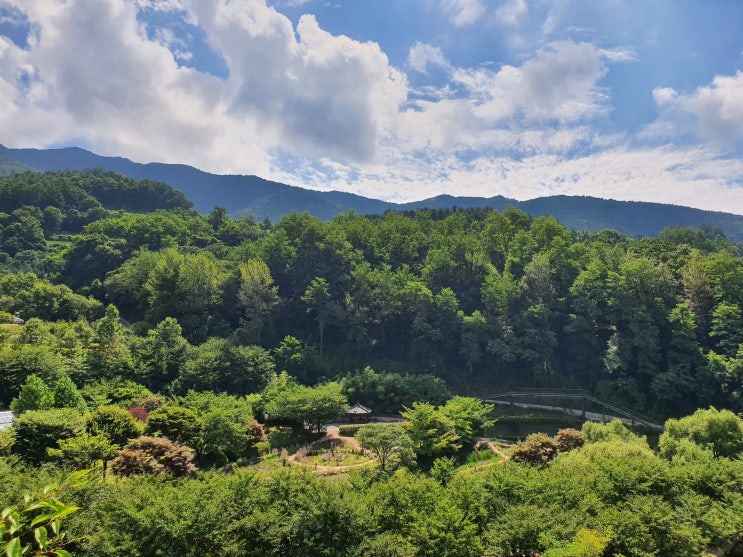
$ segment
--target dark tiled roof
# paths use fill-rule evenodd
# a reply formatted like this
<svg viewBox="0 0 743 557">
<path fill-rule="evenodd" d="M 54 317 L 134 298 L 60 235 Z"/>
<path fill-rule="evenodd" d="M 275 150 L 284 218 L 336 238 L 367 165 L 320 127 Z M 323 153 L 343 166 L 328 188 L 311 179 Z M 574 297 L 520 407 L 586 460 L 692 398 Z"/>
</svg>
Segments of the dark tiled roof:
<svg viewBox="0 0 743 557">
<path fill-rule="evenodd" d="M 346 414 L 367 414 L 372 413 L 372 410 L 369 408 L 358 403 L 346 411 Z"/>
</svg>

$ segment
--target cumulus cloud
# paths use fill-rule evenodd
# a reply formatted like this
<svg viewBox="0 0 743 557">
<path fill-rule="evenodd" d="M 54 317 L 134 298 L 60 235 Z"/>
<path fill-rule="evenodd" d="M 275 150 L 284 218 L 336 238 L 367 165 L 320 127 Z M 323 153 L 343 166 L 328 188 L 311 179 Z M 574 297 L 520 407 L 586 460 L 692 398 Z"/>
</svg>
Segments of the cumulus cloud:
<svg viewBox="0 0 743 557">
<path fill-rule="evenodd" d="M 727 147 L 743 142 L 743 72 L 738 72 L 732 76 L 716 76 L 710 84 L 698 88 L 691 93 L 682 94 L 670 87 L 658 87 L 653 90 L 653 97 L 656 104 L 662 111 L 661 119 L 649 126 L 648 130 L 665 130 L 669 136 L 691 131 L 707 141 Z"/>
<path fill-rule="evenodd" d="M 743 72 L 738 71 L 734 76 L 716 76 L 710 85 L 698 88 L 694 93 L 680 97 L 678 101 L 682 109 L 695 116 L 698 122 L 700 135 L 709 140 L 722 144 L 729 144 L 743 141 Z"/>
<path fill-rule="evenodd" d="M 594 117 L 605 112 L 607 95 L 597 84 L 607 70 L 599 51 L 589 43 L 559 43 L 539 50 L 534 57 L 519 67 L 505 65 L 496 71 L 485 68 L 454 68 L 451 79 L 465 87 L 470 95 L 466 102 L 475 117 L 483 123 L 490 125 L 522 117 L 526 122 L 543 123 L 550 120 L 573 122 Z"/>
<path fill-rule="evenodd" d="M 261 127 L 274 128 L 275 143 L 301 154 L 326 155 L 355 160 L 368 160 L 374 156 L 377 139 L 389 126 L 406 94 L 406 86 L 403 74 L 391 67 L 387 58 L 376 43 L 360 43 L 343 36 L 334 36 L 321 29 L 313 15 L 301 16 L 295 32 L 290 21 L 281 14 L 259 2 L 223 2 L 190 2 L 188 6 L 206 33 L 210 42 L 226 59 L 230 72 L 230 85 L 234 89 L 229 111 L 237 115 L 252 115 Z"/>
<path fill-rule="evenodd" d="M 652 90 L 653 99 L 659 107 L 663 107 L 675 104 L 678 98 L 678 93 L 675 89 L 668 87 L 658 87 Z"/>
<path fill-rule="evenodd" d="M 385 55 L 375 43 L 361 43 L 323 31 L 312 16 L 302 16 L 295 30 L 288 19 L 259 1 L 137 0 L 139 5 L 123 0 L 109 0 L 93 2 L 49 0 L 13 1 L 39 29 L 38 36 L 26 52 L 3 40 L 0 62 L 4 69 L 0 85 L 5 105 L 0 118 L 5 142 L 38 145 L 83 138 L 101 152 L 148 160 L 154 153 L 164 161 L 189 161 L 207 169 L 269 174 L 271 149 L 283 148 L 302 156 L 329 155 L 349 162 L 372 159 L 380 136 L 392 125 L 399 105 L 406 98 L 405 76 L 390 66 Z M 186 16 L 204 30 L 211 45 L 228 63 L 230 76 L 224 80 L 176 64 L 179 45 L 173 35 L 160 29 L 151 41 L 137 18 L 138 6 L 161 10 L 187 9 Z M 29 123 L 41 124 L 31 130 Z"/>
</svg>

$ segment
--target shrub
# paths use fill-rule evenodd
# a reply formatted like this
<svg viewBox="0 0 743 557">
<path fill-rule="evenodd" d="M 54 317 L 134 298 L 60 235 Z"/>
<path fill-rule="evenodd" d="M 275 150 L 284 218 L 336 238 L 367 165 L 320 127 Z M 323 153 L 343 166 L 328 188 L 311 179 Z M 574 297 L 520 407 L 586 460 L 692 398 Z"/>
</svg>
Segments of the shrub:
<svg viewBox="0 0 743 557">
<path fill-rule="evenodd" d="M 14 422 L 14 426 L 16 436 L 13 448 L 13 453 L 17 454 L 24 460 L 33 464 L 39 464 L 47 460 L 47 449 L 57 447 L 58 441 L 75 437 L 83 433 L 85 429 L 85 422 L 83 418 L 76 410 L 66 408 L 28 412 L 17 417 Z"/>
<path fill-rule="evenodd" d="M 165 402 L 163 398 L 157 395 L 149 395 L 144 398 L 138 402 L 137 406 L 138 406 L 144 409 L 148 412 L 152 412 L 154 410 L 163 406 Z"/>
<path fill-rule="evenodd" d="M 145 423 L 147 422 L 149 415 L 149 411 L 142 407 L 131 407 L 126 411 L 133 417 L 140 422 Z"/>
<path fill-rule="evenodd" d="M 144 436 L 132 440 L 118 452 L 118 456 L 110 462 L 110 470 L 115 474 L 121 476 L 127 476 L 139 474 L 167 474 L 179 477 L 187 475 L 196 471 L 196 467 L 192 463 L 195 454 L 187 447 L 163 437 L 148 437 Z"/>
<path fill-rule="evenodd" d="M 558 452 L 558 446 L 554 439 L 543 433 L 535 433 L 529 435 L 526 440 L 517 444 L 512 453 L 511 458 L 514 462 L 524 462 L 530 464 L 543 465 L 550 461 Z"/>
<path fill-rule="evenodd" d="M 203 422 L 194 411 L 187 408 L 172 406 L 164 406 L 154 410 L 150 413 L 145 431 L 148 435 L 168 437 L 168 438 L 194 448 L 200 447 L 203 430 Z"/>
<path fill-rule="evenodd" d="M 584 437 L 583 432 L 572 428 L 566 428 L 558 431 L 558 432 L 554 439 L 557 445 L 558 452 L 566 452 L 580 447 L 584 445 Z"/>
<path fill-rule="evenodd" d="M 108 405 L 99 408 L 87 416 L 87 429 L 92 434 L 100 434 L 106 436 L 111 443 L 121 446 L 127 443 L 128 440 L 140 436 L 142 432 L 142 427 L 138 421 L 125 410 L 117 406 Z"/>
<path fill-rule="evenodd" d="M 111 460 L 116 454 L 116 448 L 104 435 L 96 435 L 84 434 L 79 436 L 58 441 L 59 448 L 55 449 L 51 448 L 47 451 L 50 458 L 60 460 L 62 463 L 79 469 L 91 467 L 96 462 L 101 460 L 105 462 Z"/>
<path fill-rule="evenodd" d="M 666 430 L 661 436 L 659 442 L 659 448 L 662 455 L 667 458 L 671 458 L 675 455 L 682 440 L 688 440 L 704 449 L 711 449 L 715 457 L 726 457 L 735 458 L 740 456 L 743 451 L 743 421 L 731 411 L 727 410 L 719 411 L 713 407 L 707 409 L 699 409 L 692 415 L 677 419 L 669 419 L 665 424 Z"/>
<path fill-rule="evenodd" d="M 354 437 L 358 431 L 364 425 L 360 424 L 345 424 L 339 426 L 339 434 L 342 436 L 349 436 Z"/>
</svg>

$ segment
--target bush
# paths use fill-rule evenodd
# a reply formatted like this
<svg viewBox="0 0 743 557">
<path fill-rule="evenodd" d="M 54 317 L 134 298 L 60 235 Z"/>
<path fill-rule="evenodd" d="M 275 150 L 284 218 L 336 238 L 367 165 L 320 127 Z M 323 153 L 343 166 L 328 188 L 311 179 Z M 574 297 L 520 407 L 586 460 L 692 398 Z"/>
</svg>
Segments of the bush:
<svg viewBox="0 0 743 557">
<path fill-rule="evenodd" d="M 584 444 L 584 437 L 583 432 L 572 428 L 566 428 L 558 431 L 558 432 L 554 439 L 557 445 L 558 452 L 567 452 L 574 449 L 582 447 Z"/>
<path fill-rule="evenodd" d="M 124 409 L 117 406 L 113 406 L 109 405 L 100 407 L 96 410 L 87 416 L 87 429 L 92 434 L 100 434 L 106 436 L 110 442 L 119 446 L 123 446 L 130 439 L 138 437 L 142 434 L 142 427 L 140 423 Z"/>
<path fill-rule="evenodd" d="M 526 440 L 517 444 L 512 453 L 511 458 L 514 462 L 524 462 L 530 464 L 543 465 L 550 461 L 558 453 L 558 446 L 554 439 L 543 433 L 535 433 L 529 435 Z"/>
<path fill-rule="evenodd" d="M 363 424 L 345 424 L 339 426 L 339 434 L 342 436 L 347 436 L 354 437 L 360 428 L 363 427 Z"/>
<path fill-rule="evenodd" d="M 187 447 L 163 437 L 148 437 L 144 436 L 130 441 L 127 445 L 118 452 L 118 456 L 110 462 L 110 470 L 115 474 L 121 476 L 127 476 L 139 474 L 166 474 L 178 477 L 184 476 L 195 472 L 196 468 L 192 463 L 195 454 Z"/>
<path fill-rule="evenodd" d="M 716 457 L 738 458 L 743 451 L 743 421 L 731 411 L 727 410 L 719 411 L 712 406 L 708 409 L 699 409 L 692 415 L 677 419 L 669 419 L 665 424 L 666 430 L 661 436 L 659 442 L 659 448 L 662 455 L 670 459 L 678 452 L 681 441 L 687 440 L 697 445 L 703 449 L 710 449 Z"/>
<path fill-rule="evenodd" d="M 133 417 L 140 422 L 145 423 L 147 422 L 149 415 L 149 411 L 142 407 L 131 407 L 126 411 Z"/>
<path fill-rule="evenodd" d="M 138 402 L 137 406 L 142 408 L 149 412 L 161 407 L 165 404 L 164 398 L 157 395 L 149 395 L 144 398 Z"/>
<path fill-rule="evenodd" d="M 172 406 L 164 406 L 154 410 L 150 413 L 145 431 L 148 435 L 168 437 L 168 438 L 197 449 L 201 444 L 203 429 L 203 422 L 195 412 L 187 408 Z"/>
<path fill-rule="evenodd" d="M 93 435 L 85 434 L 78 436 L 58 441 L 59 449 L 48 449 L 48 454 L 50 458 L 59 460 L 64 464 L 79 469 L 92 467 L 95 462 L 102 460 L 104 463 L 112 459 L 116 454 L 116 448 L 104 435 Z"/>
<path fill-rule="evenodd" d="M 15 441 L 15 430 L 11 427 L 12 428 L 0 429 L 0 456 L 9 456 L 11 453 L 13 445 Z"/>
<path fill-rule="evenodd" d="M 66 408 L 28 412 L 17 417 L 14 422 L 14 426 L 16 436 L 13 448 L 13 453 L 18 455 L 24 460 L 32 464 L 39 464 L 47 460 L 47 449 L 56 448 L 59 441 L 82 435 L 85 429 L 85 420 L 76 410 Z"/>
</svg>

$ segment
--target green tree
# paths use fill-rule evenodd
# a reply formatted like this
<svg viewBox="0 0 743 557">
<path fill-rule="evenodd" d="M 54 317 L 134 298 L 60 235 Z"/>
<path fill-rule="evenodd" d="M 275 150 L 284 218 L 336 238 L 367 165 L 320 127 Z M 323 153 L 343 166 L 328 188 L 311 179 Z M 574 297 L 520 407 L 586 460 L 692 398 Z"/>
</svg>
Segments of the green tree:
<svg viewBox="0 0 743 557">
<path fill-rule="evenodd" d="M 189 389 L 198 390 L 211 390 L 236 394 L 245 394 L 259 391 L 267 385 L 275 370 L 274 364 L 269 352 L 258 346 L 237 346 L 224 339 L 210 338 L 206 342 L 191 349 L 178 378 L 172 383 L 172 390 L 177 393 L 186 393 Z"/>
<path fill-rule="evenodd" d="M 10 404 L 11 409 L 17 416 L 26 411 L 41 410 L 46 410 L 53 407 L 54 400 L 53 393 L 43 380 L 34 374 L 30 374 L 27 378 L 18 395 Z"/>
<path fill-rule="evenodd" d="M 417 455 L 424 457 L 432 457 L 446 453 L 458 451 L 462 446 L 453 424 L 447 416 L 429 403 L 414 402 L 410 408 L 405 407 L 401 414 L 407 421 L 404 425 L 413 443 L 414 450 Z"/>
<path fill-rule="evenodd" d="M 174 318 L 168 317 L 162 321 L 153 329 L 148 332 L 139 349 L 139 358 L 144 382 L 153 390 L 159 391 L 177 379 L 182 368 L 186 362 L 191 348 L 188 342 L 182 335 L 182 329 L 180 325 Z"/>
<path fill-rule="evenodd" d="M 194 449 L 199 449 L 201 446 L 204 423 L 195 412 L 187 408 L 172 406 L 164 406 L 154 410 L 150 413 L 145 431 L 147 435 L 167 437 L 173 441 L 186 445 Z"/>
<path fill-rule="evenodd" d="M 743 420 L 728 410 L 718 410 L 711 406 L 709 409 L 699 409 L 692 415 L 677 419 L 670 419 L 665 423 L 666 428 L 659 441 L 659 447 L 661 454 L 667 458 L 671 458 L 677 451 L 679 444 L 682 440 L 687 439 L 701 447 L 711 449 L 715 457 L 722 457 L 739 458 L 743 452 Z"/>
<path fill-rule="evenodd" d="M 247 337 L 248 342 L 252 344 L 260 344 L 261 334 L 279 301 L 278 292 L 278 287 L 274 285 L 268 266 L 261 260 L 251 259 L 241 264 L 238 269 L 239 277 L 239 286 L 237 294 L 238 307 L 241 311 L 241 326 Z"/>
<path fill-rule="evenodd" d="M 328 323 L 336 313 L 336 306 L 333 302 L 330 292 L 327 280 L 321 277 L 316 277 L 310 283 L 301 299 L 307 306 L 307 313 L 315 313 L 315 318 L 317 322 L 320 343 L 319 354 L 322 358 L 325 328 Z"/>
<path fill-rule="evenodd" d="M 694 315 L 686 304 L 682 303 L 673 308 L 668 316 L 671 327 L 671 338 L 666 357 L 666 369 L 658 374 L 652 379 L 651 388 L 661 409 L 672 412 L 677 415 L 688 411 L 696 407 L 700 388 L 699 371 L 704 365 L 704 359 L 701 348 L 696 339 Z"/>
<path fill-rule="evenodd" d="M 127 333 L 120 321 L 118 309 L 110 304 L 106 309 L 105 316 L 94 324 L 94 344 L 88 352 L 88 366 L 93 377 L 105 379 L 120 378 L 129 378 L 133 372 L 134 362 L 127 338 Z"/>
<path fill-rule="evenodd" d="M 248 425 L 245 421 L 237 421 L 227 410 L 216 409 L 209 412 L 203 417 L 202 448 L 203 452 L 215 456 L 224 464 L 245 454 L 249 444 Z"/>
<path fill-rule="evenodd" d="M 216 259 L 207 252 L 182 255 L 172 248 L 159 253 L 159 259 L 150 273 L 144 287 L 148 294 L 149 309 L 146 318 L 152 323 L 159 322 L 168 317 L 176 318 L 183 328 L 186 337 L 192 341 L 202 341 L 206 339 L 219 304 L 222 299 L 224 275 Z"/>
<path fill-rule="evenodd" d="M 412 461 L 412 441 L 402 426 L 386 424 L 370 424 L 360 427 L 355 436 L 361 447 L 372 452 L 377 456 L 380 469 L 385 470 L 389 467 L 393 467 L 400 462 Z"/>
<path fill-rule="evenodd" d="M 496 420 L 489 418 L 493 410 L 493 405 L 484 403 L 479 399 L 468 397 L 456 396 L 449 400 L 438 410 L 449 419 L 459 440 L 464 447 L 470 447 L 474 444 L 475 438 L 482 435 L 486 429 L 492 426 Z"/>
<path fill-rule="evenodd" d="M 84 412 L 88 409 L 84 399 L 74 382 L 68 376 L 64 375 L 57 382 L 53 391 L 53 406 L 56 408 L 74 408 L 80 412 Z"/>
<path fill-rule="evenodd" d="M 113 444 L 120 447 L 127 443 L 128 440 L 140 436 L 142 432 L 142 427 L 138 421 L 125 410 L 121 407 L 109 405 L 99 407 L 86 416 L 86 423 L 87 431 L 93 435 L 103 435 Z"/>
<path fill-rule="evenodd" d="M 715 350 L 720 354 L 729 357 L 735 357 L 743 341 L 743 313 L 738 305 L 722 302 L 716 306 L 712 312 L 711 323 L 711 327 L 709 335 L 714 341 Z"/>
<path fill-rule="evenodd" d="M 348 406 L 347 400 L 339 383 L 331 382 L 312 387 L 293 385 L 278 391 L 272 400 L 266 404 L 265 413 L 272 419 L 300 425 L 308 424 L 319 432 L 323 424 L 342 415 Z"/>
</svg>

